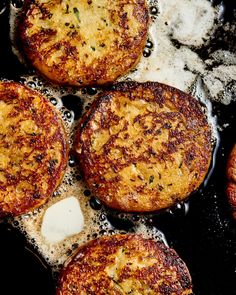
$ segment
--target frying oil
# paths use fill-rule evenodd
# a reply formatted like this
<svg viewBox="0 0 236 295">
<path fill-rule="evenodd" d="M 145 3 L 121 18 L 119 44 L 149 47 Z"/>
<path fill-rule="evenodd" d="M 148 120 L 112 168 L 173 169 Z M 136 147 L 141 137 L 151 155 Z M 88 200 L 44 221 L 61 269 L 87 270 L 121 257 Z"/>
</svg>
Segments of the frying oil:
<svg viewBox="0 0 236 295">
<path fill-rule="evenodd" d="M 148 81 L 156 81 L 170 85 L 192 94 L 200 102 L 212 129 L 212 143 L 216 146 L 215 153 L 219 142 L 216 119 L 212 114 L 211 100 L 227 104 L 234 99 L 236 71 L 236 57 L 231 51 L 219 49 L 212 51 L 208 47 L 220 27 L 226 31 L 230 29 L 222 22 L 224 9 L 222 5 L 213 7 L 210 1 L 204 0 L 149 0 L 150 23 L 148 39 L 139 65 L 119 81 L 133 80 L 141 82 Z M 67 87 L 58 87 L 46 81 L 34 74 L 30 74 L 21 78 L 20 82 L 41 92 L 61 114 L 68 135 L 71 152 L 63 181 L 49 202 L 34 212 L 17 217 L 12 220 L 12 224 L 20 229 L 56 272 L 73 252 L 82 244 L 97 237 L 119 233 L 141 233 L 145 236 L 167 243 L 163 233 L 151 225 L 152 214 L 132 214 L 117 212 L 104 207 L 88 189 L 81 176 L 73 152 L 73 142 L 79 118 L 88 109 L 100 90 L 94 88 L 78 89 Z M 11 4 L 10 35 L 13 45 L 13 51 L 21 61 L 25 62 L 16 42 L 17 26 L 20 9 L 19 5 Z M 188 214 L 188 202 L 178 204 L 169 210 L 169 214 Z M 209 176 L 214 167 L 215 156 L 213 156 L 212 165 Z"/>
</svg>

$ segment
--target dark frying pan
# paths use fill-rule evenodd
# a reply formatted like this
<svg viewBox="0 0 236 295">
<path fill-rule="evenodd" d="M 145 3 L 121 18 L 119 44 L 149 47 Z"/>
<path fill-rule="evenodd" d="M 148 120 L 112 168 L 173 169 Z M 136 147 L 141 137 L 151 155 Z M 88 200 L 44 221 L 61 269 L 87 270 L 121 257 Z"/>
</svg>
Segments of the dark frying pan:
<svg viewBox="0 0 236 295">
<path fill-rule="evenodd" d="M 220 144 L 216 154 L 215 165 L 209 180 L 190 200 L 188 213 L 186 214 L 183 206 L 178 206 L 170 213 L 162 213 L 154 216 L 149 222 L 164 232 L 169 243 L 178 253 L 188 266 L 193 279 L 194 289 L 195 294 L 204 295 L 231 295 L 236 294 L 236 229 L 225 194 L 226 182 L 225 171 L 227 158 L 232 147 L 236 140 L 235 136 L 236 120 L 236 100 L 228 106 L 213 101 L 213 112 L 217 116 L 218 124 L 221 128 L 225 124 L 230 124 L 220 130 Z M 6 221 L 1 221 L 0 226 L 0 294 L 49 295 L 54 294 L 55 282 L 50 269 L 40 255 L 26 241 L 23 234 L 10 226 Z M 8 1 L 0 0 L 0 32 L 1 36 L 0 55 L 0 77 L 17 81 L 22 74 L 28 73 L 28 69 L 21 64 L 12 52 L 9 38 Z M 230 34 L 220 39 L 222 31 L 218 30 L 216 37 L 209 46 L 199 53 L 203 58 L 207 50 L 212 52 L 218 48 L 229 49 L 236 53 L 235 35 Z M 231 26 L 236 26 L 235 18 L 236 14 L 236 1 L 224 0 L 225 8 L 224 21 L 228 21 Z M 76 101 L 67 102 L 67 107 L 76 108 Z M 21 6 L 21 0 L 13 0 L 15 6 Z M 119 221 L 112 219 L 113 224 L 118 226 L 123 225 Z M 222 1 L 211 1 L 217 4 Z"/>
</svg>

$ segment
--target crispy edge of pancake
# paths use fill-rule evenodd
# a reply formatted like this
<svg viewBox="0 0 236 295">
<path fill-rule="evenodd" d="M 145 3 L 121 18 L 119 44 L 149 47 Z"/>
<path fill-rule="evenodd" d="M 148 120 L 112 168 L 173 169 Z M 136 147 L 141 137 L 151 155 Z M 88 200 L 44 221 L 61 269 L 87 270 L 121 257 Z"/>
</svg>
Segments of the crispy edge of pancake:
<svg viewBox="0 0 236 295">
<path fill-rule="evenodd" d="M 192 280 L 188 269 L 185 263 L 178 255 L 175 250 L 166 246 L 161 242 L 157 242 L 153 240 L 144 238 L 141 234 L 117 234 L 113 236 L 107 236 L 93 240 L 79 247 L 76 252 L 66 263 L 60 274 L 58 281 L 56 295 L 83 294 L 91 294 L 86 292 L 93 290 L 97 295 L 110 294 L 130 294 L 128 293 L 119 293 L 116 287 L 117 280 L 121 285 L 122 279 L 125 281 L 133 278 L 138 281 L 142 280 L 142 285 L 152 286 L 154 291 L 152 294 L 178 294 L 183 295 L 192 294 Z M 141 264 L 141 270 L 138 266 L 129 277 L 130 262 Z M 112 279 L 109 275 L 109 271 L 113 272 L 114 268 L 118 278 Z M 158 279 L 164 281 L 155 288 L 154 285 Z M 76 291 L 76 284 L 79 279 L 80 285 L 80 289 Z M 176 275 L 172 282 L 170 276 Z M 115 257 L 119 257 L 119 261 L 115 261 Z M 101 280 L 99 280 L 99 274 L 101 274 Z M 106 293 L 108 289 L 112 293 Z M 135 277 L 135 270 L 138 272 Z M 147 262 L 145 265 L 145 257 Z M 75 293 L 78 292 L 83 292 L 85 293 Z M 96 282 L 96 275 L 98 279 Z"/>
<path fill-rule="evenodd" d="M 25 0 L 19 23 L 19 45 L 23 52 L 26 60 L 36 68 L 38 72 L 42 74 L 46 78 L 57 84 L 63 85 L 83 87 L 101 85 L 108 85 L 110 84 L 120 77 L 126 74 L 136 66 L 140 60 L 147 40 L 148 29 L 150 21 L 148 9 L 146 0 L 137 1 L 136 5 L 135 14 L 136 18 L 142 26 L 139 35 L 140 39 L 138 43 L 137 38 L 133 40 L 134 45 L 130 51 L 130 61 L 129 66 L 125 65 L 127 62 L 127 56 L 122 58 L 126 60 L 125 64 L 119 61 L 120 69 L 116 74 L 109 74 L 106 79 L 106 75 L 110 68 L 115 65 L 112 63 L 110 57 L 107 66 L 106 56 L 98 60 L 97 65 L 98 69 L 94 69 L 95 61 L 86 69 L 82 71 L 86 77 L 84 82 L 79 78 L 74 78 L 74 74 L 69 77 L 67 73 L 69 69 L 62 70 L 62 67 L 57 65 L 49 66 L 43 61 L 41 54 L 38 54 L 37 46 L 31 46 L 31 38 L 28 37 L 26 33 L 26 28 L 32 25 L 26 20 L 28 19 L 27 15 L 30 14 L 32 3 L 30 0 Z M 70 47 L 64 44 L 67 51 L 70 52 Z M 47 38 L 46 34 L 41 33 L 41 37 Z M 50 12 L 45 11 L 46 16 Z M 104 65 L 100 69 L 99 65 Z M 53 32 L 49 32 L 49 34 L 53 34 Z M 123 26 L 121 20 L 121 27 Z M 39 40 L 36 42 L 43 42 Z M 101 74 L 97 75 L 99 71 Z M 124 26 L 124 32 L 126 29 Z M 117 46 L 117 51 L 119 50 Z"/>
<path fill-rule="evenodd" d="M 135 90 L 140 87 L 142 89 L 146 89 L 159 92 L 164 91 L 170 92 L 174 95 L 176 94 L 181 102 L 184 115 L 187 116 L 190 111 L 194 113 L 197 118 L 199 118 L 199 123 L 203 124 L 207 129 L 207 133 L 205 134 L 205 138 L 207 143 L 204 147 L 204 154 L 205 164 L 204 169 L 198 165 L 201 169 L 201 176 L 198 181 L 196 186 L 188 193 L 188 195 L 181 199 L 185 199 L 199 187 L 203 181 L 208 172 L 210 166 L 212 155 L 213 145 L 211 142 L 211 130 L 205 115 L 201 109 L 198 101 L 191 96 L 173 87 L 163 84 L 156 82 L 147 82 L 143 83 L 133 82 L 122 82 L 114 85 L 109 89 L 99 95 L 90 108 L 84 115 L 81 120 L 79 125 L 79 129 L 76 136 L 75 145 L 75 150 L 79 159 L 79 163 L 80 169 L 84 178 L 87 183 L 86 174 L 83 169 L 86 169 L 82 163 L 84 155 L 82 157 L 81 155 L 83 151 L 83 143 L 81 143 L 81 137 L 85 128 L 88 124 L 93 118 L 99 107 L 101 103 L 108 102 L 112 97 L 112 91 L 119 91 L 123 92 Z M 122 207 L 116 204 L 107 203 L 103 196 L 100 196 L 96 189 L 90 185 L 88 186 L 94 194 L 109 207 L 116 209 L 125 211 L 130 212 L 149 212 L 158 211 L 174 205 L 180 199 L 177 199 L 170 205 L 163 207 L 158 207 L 154 208 L 152 207 L 147 210 L 139 207 L 137 208 L 130 208 Z M 185 102 L 185 99 L 189 99 L 190 108 Z"/>
<path fill-rule="evenodd" d="M 17 216 L 34 210 L 46 203 L 60 184 L 64 176 L 67 164 L 68 158 L 68 148 L 69 148 L 67 140 L 67 136 L 65 128 L 59 112 L 56 108 L 53 107 L 41 93 L 19 83 L 9 81 L 11 82 L 0 82 L 0 84 L 5 86 L 3 93 L 0 93 L 1 96 L 6 92 L 14 98 L 17 92 L 17 100 L 19 99 L 19 95 L 18 90 L 22 89 L 25 96 L 31 96 L 39 98 L 40 100 L 46 107 L 50 111 L 53 116 L 53 119 L 56 119 L 57 124 L 60 128 L 60 133 L 59 137 L 60 137 L 59 141 L 61 142 L 62 148 L 61 152 L 62 158 L 61 162 L 58 169 L 57 168 L 56 174 L 53 175 L 54 179 L 54 183 L 49 187 L 48 191 L 48 195 L 44 195 L 41 199 L 31 197 L 30 200 L 27 196 L 27 200 L 23 200 L 23 202 L 19 205 L 14 205 L 14 202 L 10 202 L 9 205 L 5 204 L 9 207 L 9 210 L 3 209 L 4 201 L 2 206 L 0 203 L 0 218 L 12 216 Z"/>
</svg>

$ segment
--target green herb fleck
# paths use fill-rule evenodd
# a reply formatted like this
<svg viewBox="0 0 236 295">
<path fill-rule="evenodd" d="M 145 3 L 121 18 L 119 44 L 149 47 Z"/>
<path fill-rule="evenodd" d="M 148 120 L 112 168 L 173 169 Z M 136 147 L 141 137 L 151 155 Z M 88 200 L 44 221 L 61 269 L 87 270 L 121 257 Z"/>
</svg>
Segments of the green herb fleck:
<svg viewBox="0 0 236 295">
<path fill-rule="evenodd" d="M 96 50 L 95 47 L 91 46 L 91 48 L 94 52 Z"/>
<path fill-rule="evenodd" d="M 80 18 L 80 14 L 78 9 L 75 7 L 74 6 L 73 11 L 79 23 L 80 22 L 81 22 Z"/>
<path fill-rule="evenodd" d="M 154 176 L 152 174 L 149 178 L 149 184 L 151 184 L 154 180 Z"/>
</svg>

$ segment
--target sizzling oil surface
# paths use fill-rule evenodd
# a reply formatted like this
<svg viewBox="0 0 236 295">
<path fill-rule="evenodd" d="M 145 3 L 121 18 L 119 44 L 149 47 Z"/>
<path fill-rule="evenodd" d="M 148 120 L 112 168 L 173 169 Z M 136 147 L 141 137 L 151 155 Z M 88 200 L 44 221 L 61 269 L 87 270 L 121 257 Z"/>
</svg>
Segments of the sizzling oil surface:
<svg viewBox="0 0 236 295">
<path fill-rule="evenodd" d="M 156 1 L 149 1 L 152 20 L 149 31 L 149 40 L 144 51 L 144 55 L 136 69 L 120 80 L 130 79 L 138 81 L 157 81 L 172 85 L 186 92 L 190 92 L 201 101 L 214 131 L 214 142 L 218 137 L 216 120 L 211 113 L 211 102 L 216 100 L 226 104 L 234 99 L 236 67 L 235 55 L 231 51 L 219 49 L 213 50 L 208 48 L 220 27 L 227 30 L 227 25 L 221 22 L 223 7 L 218 6 L 214 7 L 206 0 L 193 1 L 181 0 L 165 0 Z M 24 215 L 13 220 L 12 223 L 25 233 L 29 241 L 33 240 L 35 246 L 56 271 L 72 252 L 81 244 L 100 235 L 126 231 L 131 232 L 140 232 L 158 239 L 165 241 L 163 233 L 151 225 L 153 216 L 147 215 L 118 213 L 103 207 L 87 189 L 77 169 L 73 153 L 68 163 L 67 171 L 62 184 L 56 192 L 50 202 L 39 210 L 31 214 Z M 97 89 L 85 89 L 79 90 L 68 88 L 59 88 L 50 84 L 34 75 L 23 76 L 21 81 L 31 87 L 42 91 L 49 100 L 60 110 L 70 136 L 70 144 L 73 145 L 73 136 L 78 119 L 96 96 Z M 75 234 L 67 233 L 65 239 L 56 241 L 42 235 L 41 229 L 46 211 L 49 207 L 73 195 L 79 201 L 84 220 L 84 224 L 80 232 Z M 11 38 L 15 41 L 15 26 L 19 9 L 11 5 Z M 188 214 L 188 203 L 178 205 L 170 210 L 170 214 Z M 23 60 L 15 42 L 14 52 Z"/>
</svg>

